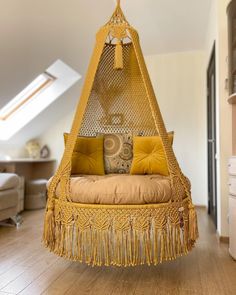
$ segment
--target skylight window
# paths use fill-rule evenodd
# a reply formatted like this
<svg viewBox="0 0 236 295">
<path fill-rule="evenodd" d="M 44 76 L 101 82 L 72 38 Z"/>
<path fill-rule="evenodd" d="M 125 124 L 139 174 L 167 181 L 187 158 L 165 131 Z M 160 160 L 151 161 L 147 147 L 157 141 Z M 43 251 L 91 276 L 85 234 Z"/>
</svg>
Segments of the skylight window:
<svg viewBox="0 0 236 295">
<path fill-rule="evenodd" d="M 41 74 L 35 79 L 24 89 L 0 110 L 0 140 L 7 140 L 27 124 L 34 118 L 67 90 L 76 82 L 81 78 L 81 75 L 60 60 L 57 60 L 54 64 L 49 67 L 45 72 Z"/>
<path fill-rule="evenodd" d="M 56 78 L 46 72 L 44 72 L 44 73 L 40 75 L 32 82 L 21 92 L 14 98 L 4 107 L 0 110 L 0 120 L 6 120 L 17 112 L 20 112 L 23 107 L 32 100 L 34 99 L 52 83 Z"/>
</svg>

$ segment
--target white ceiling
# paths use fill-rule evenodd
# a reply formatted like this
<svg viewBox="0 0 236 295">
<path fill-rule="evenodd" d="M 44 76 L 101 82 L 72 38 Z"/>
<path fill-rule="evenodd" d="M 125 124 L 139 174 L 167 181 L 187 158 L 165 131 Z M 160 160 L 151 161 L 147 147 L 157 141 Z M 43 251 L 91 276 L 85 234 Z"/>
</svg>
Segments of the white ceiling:
<svg viewBox="0 0 236 295">
<path fill-rule="evenodd" d="M 57 59 L 61 59 L 84 76 L 95 40 L 95 34 L 98 28 L 106 22 L 113 11 L 115 5 L 113 0 L 40 0 L 36 1 L 28 0 L 0 0 L 1 5 L 0 16 L 0 34 L 1 38 L 0 55 L 0 108 L 13 97 L 39 74 Z M 126 0 L 120 1 L 128 21 L 139 31 L 142 46 L 145 55 L 172 52 L 204 49 L 205 35 L 211 0 Z M 49 126 L 56 123 L 58 119 L 62 117 L 74 108 L 81 88 L 82 80 L 39 116 L 27 127 L 17 135 L 15 140 L 25 141 L 28 137 L 42 133 Z"/>
<path fill-rule="evenodd" d="M 205 33 L 208 21 L 209 12 L 211 3 L 212 0 L 142 0 L 123 0 L 123 6 L 126 14 L 131 23 L 138 29 L 142 42 L 144 53 L 148 54 L 165 53 L 183 51 L 204 49 Z"/>
</svg>

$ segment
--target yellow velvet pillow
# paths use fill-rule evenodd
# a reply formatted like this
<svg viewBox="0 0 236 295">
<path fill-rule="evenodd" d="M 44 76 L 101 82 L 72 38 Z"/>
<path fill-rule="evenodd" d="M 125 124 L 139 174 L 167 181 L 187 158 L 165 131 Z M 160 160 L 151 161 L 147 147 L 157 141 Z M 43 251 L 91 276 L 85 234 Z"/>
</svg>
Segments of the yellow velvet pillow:
<svg viewBox="0 0 236 295">
<path fill-rule="evenodd" d="M 78 137 L 76 141 L 75 147 L 72 156 L 72 169 L 71 174 L 78 174 L 101 175 L 105 174 L 104 170 L 103 149 L 103 138 L 104 137 L 100 136 L 96 138 L 88 137 Z M 68 136 L 67 132 L 64 135 L 64 141 L 66 145 L 66 143 Z"/>
<path fill-rule="evenodd" d="M 168 176 L 169 174 L 167 163 L 166 159 L 161 140 L 160 136 L 144 137 L 139 136 L 133 138 L 133 162 L 132 162 L 130 174 L 158 174 Z M 174 132 L 168 133 L 170 143 L 173 143 Z"/>
</svg>

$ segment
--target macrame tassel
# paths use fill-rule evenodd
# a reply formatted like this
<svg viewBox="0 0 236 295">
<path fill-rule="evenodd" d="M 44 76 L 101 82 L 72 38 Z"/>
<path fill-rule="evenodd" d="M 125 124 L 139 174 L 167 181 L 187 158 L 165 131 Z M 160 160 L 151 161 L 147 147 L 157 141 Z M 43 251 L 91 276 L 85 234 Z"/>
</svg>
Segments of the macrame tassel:
<svg viewBox="0 0 236 295">
<path fill-rule="evenodd" d="M 79 210 L 72 210 L 67 204 L 62 202 L 58 204 L 59 200 L 49 199 L 45 216 L 45 221 L 43 239 L 45 246 L 58 255 L 69 259 L 87 263 L 88 265 L 97 266 L 105 265 L 128 266 L 132 266 L 144 264 L 152 264 L 156 265 L 167 260 L 172 260 L 189 252 L 193 247 L 198 236 L 197 217 L 194 206 L 190 203 L 186 204 L 179 208 L 174 206 L 171 210 L 167 207 L 165 214 L 159 214 L 159 207 L 150 221 L 150 226 L 145 227 L 137 222 L 128 220 L 126 212 L 114 214 L 112 223 L 109 216 L 104 216 L 104 222 L 105 226 L 101 228 L 101 224 L 92 223 L 87 227 L 88 218 L 87 213 L 87 208 L 83 208 Z M 140 214 L 137 209 L 136 216 L 145 216 L 145 218 L 150 218 L 149 208 Z M 187 210 L 189 209 L 188 220 L 185 219 Z M 67 217 L 62 219 L 64 209 Z M 174 218 L 170 216 L 173 212 L 175 212 Z M 100 211 L 99 216 L 105 213 Z M 95 221 L 97 215 L 93 215 Z M 122 226 L 120 226 L 120 220 L 122 220 Z M 181 220 L 183 214 L 183 222 Z M 80 221 L 77 224 L 76 220 Z"/>
<path fill-rule="evenodd" d="M 116 70 L 120 70 L 123 69 L 123 50 L 122 45 L 120 40 L 119 39 L 116 45 L 115 52 L 115 58 L 114 67 Z"/>
<path fill-rule="evenodd" d="M 48 205 L 47 211 L 45 215 L 44 228 L 43 239 L 46 246 L 50 246 L 50 248 L 54 246 L 55 238 L 55 223 L 54 212 L 54 208 L 51 204 L 49 207 Z"/>
<path fill-rule="evenodd" d="M 197 216 L 195 208 L 193 204 L 190 204 L 189 207 L 189 239 L 193 242 L 197 240 L 199 234 L 198 233 Z"/>
</svg>

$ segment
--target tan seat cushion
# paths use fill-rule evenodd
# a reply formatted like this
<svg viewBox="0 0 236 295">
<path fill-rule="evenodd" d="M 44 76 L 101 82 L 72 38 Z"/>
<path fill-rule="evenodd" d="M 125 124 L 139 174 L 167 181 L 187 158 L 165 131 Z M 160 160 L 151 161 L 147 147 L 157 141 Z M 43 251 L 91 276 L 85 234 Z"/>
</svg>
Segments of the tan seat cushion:
<svg viewBox="0 0 236 295">
<path fill-rule="evenodd" d="M 73 202 L 92 204 L 139 204 L 160 203 L 167 202 L 170 200 L 172 193 L 169 177 L 157 175 L 129 175 L 109 174 L 111 175 L 97 176 L 89 175 L 73 177 L 71 179 L 71 198 Z M 60 186 L 58 186 L 56 194 L 59 197 Z"/>
</svg>

